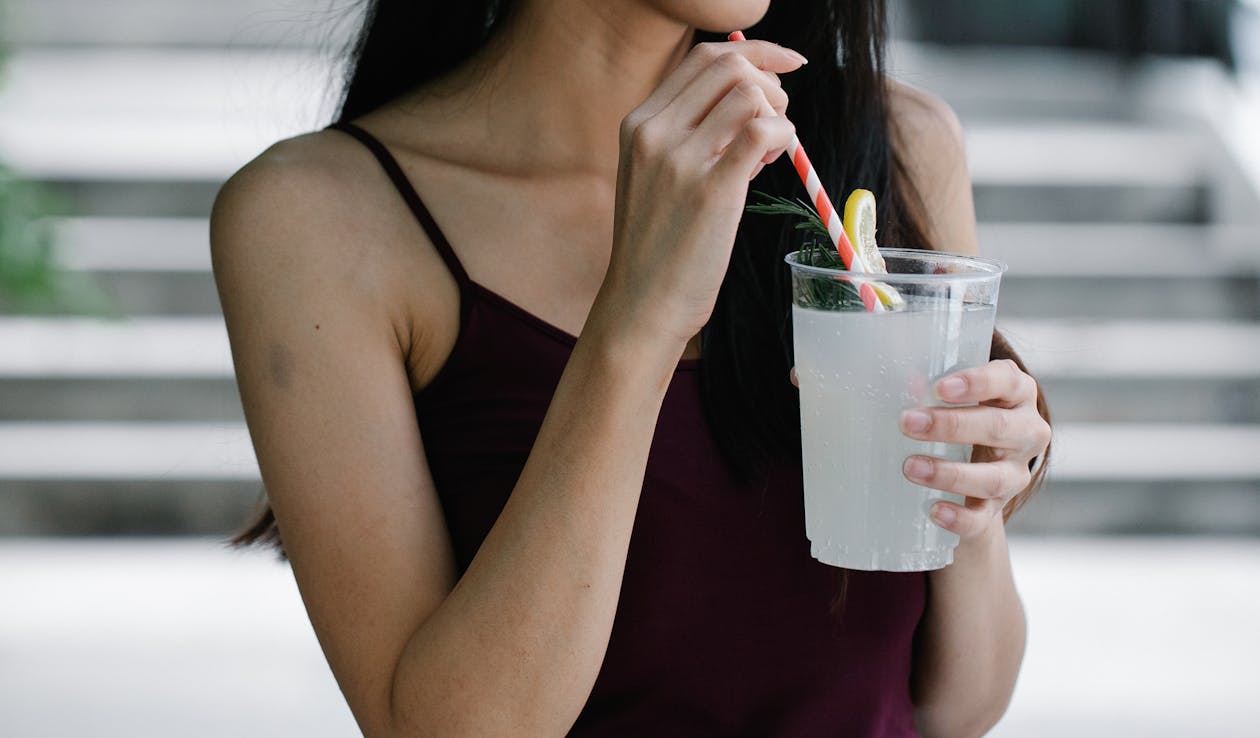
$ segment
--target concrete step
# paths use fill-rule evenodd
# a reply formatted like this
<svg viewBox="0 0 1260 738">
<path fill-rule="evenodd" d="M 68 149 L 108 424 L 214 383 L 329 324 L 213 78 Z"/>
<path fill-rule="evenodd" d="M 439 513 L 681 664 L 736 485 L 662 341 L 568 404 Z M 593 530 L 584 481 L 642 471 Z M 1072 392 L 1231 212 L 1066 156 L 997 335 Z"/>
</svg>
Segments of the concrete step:
<svg viewBox="0 0 1260 738">
<path fill-rule="evenodd" d="M 1010 266 L 1002 284 L 1001 315 L 1016 318 L 1098 318 L 1206 320 L 1211 319 L 1255 320 L 1260 317 L 1260 227 L 1246 226 L 1131 223 L 1033 223 L 981 222 L 979 232 L 983 254 L 1005 261 Z"/>
<path fill-rule="evenodd" d="M 240 422 L 243 418 L 238 391 L 230 373 L 220 377 L 176 376 L 0 376 L 0 421 L 179 421 Z M 1056 422 L 1246 423 L 1260 419 L 1260 378 L 1209 378 L 1190 381 L 1180 378 L 1119 378 L 1053 377 L 1032 367 L 1039 378 Z"/>
<path fill-rule="evenodd" d="M 1175 277 L 1145 276 L 1137 278 L 1105 274 L 1072 278 L 1056 276 L 1046 278 L 1013 271 L 1003 278 L 999 313 L 1006 319 L 1040 319 L 1048 315 L 1059 319 L 1196 320 L 1260 320 L 1260 280 L 1246 274 Z M 76 298 L 84 294 L 98 294 L 121 315 L 213 316 L 221 313 L 221 304 L 210 272 L 167 269 L 161 271 L 101 270 L 65 273 L 62 293 Z M 77 305 L 64 303 L 24 309 L 27 315 L 73 314 L 85 310 Z M 11 312 L 0 298 L 0 314 Z"/>
<path fill-rule="evenodd" d="M 1052 315 L 1056 320 L 1199 321 L 1260 321 L 1260 282 L 1254 276 L 1245 274 L 1216 277 L 1150 277 L 1130 278 L 1102 275 L 1072 278 L 1060 277 L 1037 277 L 1009 272 L 1003 279 L 1000 292 L 999 313 L 1003 319 L 1039 320 Z M 204 290 L 198 290 L 185 299 L 189 303 Z M 116 294 L 120 287 L 109 285 L 110 292 Z M 144 296 L 145 292 L 137 288 L 136 296 Z"/>
<path fill-rule="evenodd" d="M 1127 320 L 1000 320 L 998 326 L 1040 377 L 1094 379 L 1255 380 L 1260 374 L 1260 323 L 1219 321 Z M 136 317 L 118 321 L 76 318 L 0 317 L 0 346 L 12 347 L 0 354 L 0 377 L 29 378 L 64 377 L 226 377 L 232 374 L 231 354 L 221 317 Z"/>
<path fill-rule="evenodd" d="M 12 422 L 0 423 L 0 480 L 120 480 L 248 480 L 257 478 L 258 470 L 248 432 L 242 423 Z M 1055 456 L 1052 472 L 1055 479 L 1067 481 L 1127 481 L 1150 482 L 1193 481 L 1260 481 L 1260 424 L 1118 423 L 1062 423 L 1056 423 Z"/>
<path fill-rule="evenodd" d="M 248 50 L 138 47 L 92 48 L 20 48 L 6 61 L 6 83 L 0 92 L 0 158 L 31 178 L 57 182 L 218 182 L 276 140 L 315 128 L 327 121 L 331 101 L 330 83 L 337 78 L 336 66 L 316 51 L 278 48 Z"/>
<path fill-rule="evenodd" d="M 337 77 L 333 65 L 316 53 L 298 49 L 232 50 L 133 48 L 27 48 L 19 49 L 9 63 L 8 82 L 0 98 L 0 156 L 28 176 L 52 183 L 169 182 L 217 183 L 276 139 L 315 129 L 329 118 L 329 81 Z M 982 219 L 1126 221 L 1205 221 L 1209 214 L 1207 185 L 1214 174 L 1204 137 L 1181 125 L 1079 119 L 1075 120 L 969 122 L 967 135 L 970 166 Z M 150 209 L 151 214 L 179 214 L 187 211 Z M 107 210 L 80 211 L 105 215 Z"/>
<path fill-rule="evenodd" d="M 256 503 L 261 488 L 244 426 L 229 424 L 170 424 L 4 423 L 0 425 L 0 535 L 227 534 L 239 528 Z M 1014 521 L 1012 530 L 1025 533 L 1225 533 L 1260 536 L 1260 425 L 1144 425 L 1059 423 L 1049 485 Z"/>
<path fill-rule="evenodd" d="M 149 275 L 166 272 L 209 272 L 211 268 L 208 219 L 204 217 L 172 218 L 152 217 L 80 217 L 57 218 L 53 222 L 55 249 L 59 263 L 69 270 L 92 272 L 137 272 Z"/>
<path fill-rule="evenodd" d="M 1217 225 L 998 223 L 981 223 L 982 253 L 1009 263 L 1002 293 L 1002 316 L 1010 318 L 1150 318 L 1260 320 L 1260 228 Z M 209 271 L 208 225 L 203 218 L 77 217 L 56 220 L 58 260 L 78 279 L 90 283 L 111 300 L 122 314 L 217 315 L 220 303 Z"/>
<path fill-rule="evenodd" d="M 188 540 L 117 539 L 103 540 L 10 539 L 0 543 L 0 591 L 5 592 L 5 605 L 0 610 L 0 632 L 4 633 L 4 668 L 0 673 L 0 699 L 5 735 L 11 738 L 63 738 L 71 736 L 102 736 L 134 738 L 219 738 L 262 734 L 274 738 L 332 738 L 361 735 L 316 640 L 289 567 L 267 551 L 237 552 L 226 550 L 221 540 L 208 537 Z"/>
<path fill-rule="evenodd" d="M 1039 378 L 1055 422 L 1194 424 L 1203 423 L 1245 423 L 1260 420 L 1260 377 L 1194 379 L 1167 377 L 1117 377 L 1103 378 L 1048 376 L 1033 363 L 1029 369 Z"/>
<path fill-rule="evenodd" d="M 1093 223 L 1182 223 L 1205 224 L 1212 219 L 1212 190 L 1203 184 L 1168 185 L 1110 184 L 1101 173 L 1093 184 L 1077 184 L 1038 180 L 1021 183 L 987 181 L 982 177 L 972 177 L 976 214 L 981 221 L 993 220 L 1039 222 L 1058 216 L 1074 222 Z"/>
<path fill-rule="evenodd" d="M 93 479 L 33 480 L 0 478 L 0 537 L 55 536 L 160 536 L 183 535 L 214 536 L 223 540 L 241 529 L 262 497 L 262 485 L 259 479 Z"/>
<path fill-rule="evenodd" d="M 1004 320 L 999 318 L 998 327 L 1038 376 L 1049 378 L 1108 379 L 1171 379 L 1191 381 L 1211 378 L 1253 380 L 1260 375 L 1260 323 L 1219 321 L 1073 319 L 1069 320 Z"/>
<path fill-rule="evenodd" d="M 0 318 L 0 390 L 0 421 L 239 421 L 241 413 L 225 328 L 220 317 L 154 317 L 112 321 L 77 318 Z M 1055 419 L 1069 422 L 1244 423 L 1260 421 L 1260 323 L 1172 321 L 1002 320 L 998 324 L 1047 392 Z"/>
<path fill-rule="evenodd" d="M 175 421 L 242 422 L 243 416 L 239 393 L 233 377 L 229 375 L 217 377 L 179 376 L 142 376 L 104 377 L 50 375 L 43 377 L 0 377 L 0 421 Z"/>
<path fill-rule="evenodd" d="M 1048 486 L 1010 521 L 1009 529 L 1013 535 L 1140 535 L 1155 534 L 1188 535 L 1198 534 L 1260 536 L 1260 481 L 1230 480 L 1199 480 L 1192 482 L 1181 480 L 1077 480 L 1052 478 Z"/>
<path fill-rule="evenodd" d="M 12 594 L 0 610 L 0 632 L 6 633 L 5 670 L 1 675 L 6 734 L 22 738 L 110 735 L 131 738 L 219 738 L 260 734 L 272 738 L 335 738 L 360 735 L 317 642 L 290 568 L 265 551 L 231 552 L 215 540 L 10 540 L 0 543 L 0 591 Z M 1260 541 L 1244 538 L 1123 537 L 1110 539 L 1018 536 L 1010 540 L 1012 564 L 1029 622 L 1027 650 L 1009 711 L 991 734 L 992 738 L 1248 736 L 1256 732 L 1253 699 L 1258 681 L 1247 669 L 1247 655 L 1260 652 L 1260 577 Z"/>
<path fill-rule="evenodd" d="M 149 480 L 0 480 L 0 537 L 33 536 L 203 535 L 224 538 L 240 530 L 256 508 L 262 491 L 260 480 Z M 1131 480 L 1096 481 L 1055 479 L 1012 519 L 1009 530 L 1018 535 L 1198 534 L 1260 536 L 1260 483 L 1223 480 L 1171 481 Z"/>
<path fill-rule="evenodd" d="M 261 46 L 272 48 L 279 46 L 313 46 L 319 43 L 328 23 L 335 17 L 323 0 L 218 0 L 212 3 L 176 2 L 169 0 L 112 0 L 107 4 L 89 0 L 19 0 L 7 3 L 5 22 L 1 36 L 10 46 L 75 46 L 90 45 L 131 46 Z"/>
<path fill-rule="evenodd" d="M 1116 279 L 1177 278 L 1216 278 L 1238 276 L 1260 277 L 1260 226 L 1212 224 L 1160 223 L 1106 223 L 981 221 L 978 230 L 982 254 L 1008 262 L 1008 277 L 1056 278 L 1061 277 L 1075 279 L 1094 276 Z"/>
<path fill-rule="evenodd" d="M 1080 278 L 1098 274 L 1117 279 L 1190 277 L 1213 278 L 1246 275 L 1260 277 L 1260 226 L 1168 224 L 1020 222 L 983 221 L 978 225 L 982 254 L 1008 262 L 1010 269 L 1008 276 Z M 88 271 L 182 272 L 209 271 L 208 222 L 204 217 L 171 218 L 155 217 L 79 217 L 58 218 L 54 222 L 58 260 L 71 270 Z"/>
<path fill-rule="evenodd" d="M 148 379 L 193 378 L 222 379 L 232 376 L 231 354 L 222 317 L 143 317 L 114 321 L 85 318 L 0 317 L 0 345 L 7 348 L 0 355 L 0 378 L 137 378 Z"/>
</svg>

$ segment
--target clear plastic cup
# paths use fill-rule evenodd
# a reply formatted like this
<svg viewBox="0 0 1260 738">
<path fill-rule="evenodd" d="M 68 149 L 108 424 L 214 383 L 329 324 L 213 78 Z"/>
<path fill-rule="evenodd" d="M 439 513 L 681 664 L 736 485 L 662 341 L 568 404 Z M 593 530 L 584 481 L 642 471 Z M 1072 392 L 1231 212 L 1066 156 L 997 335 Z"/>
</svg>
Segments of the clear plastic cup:
<svg viewBox="0 0 1260 738">
<path fill-rule="evenodd" d="M 906 572 L 939 569 L 951 563 L 958 536 L 936 525 L 929 517 L 931 505 L 940 498 L 962 503 L 961 496 L 916 485 L 905 478 L 901 469 L 906 456 L 921 454 L 957 461 L 969 461 L 972 446 L 912 440 L 900 432 L 899 417 L 905 408 L 944 404 L 932 392 L 932 384 L 944 375 L 988 362 L 1000 279 L 1007 265 L 990 259 L 922 250 L 881 249 L 889 274 L 858 274 L 799 263 L 799 251 L 786 256 L 792 278 L 795 367 L 800 389 L 806 530 L 814 559 L 848 569 Z M 858 285 L 865 280 L 895 288 L 905 305 L 882 312 L 867 312 L 859 296 Z"/>
</svg>

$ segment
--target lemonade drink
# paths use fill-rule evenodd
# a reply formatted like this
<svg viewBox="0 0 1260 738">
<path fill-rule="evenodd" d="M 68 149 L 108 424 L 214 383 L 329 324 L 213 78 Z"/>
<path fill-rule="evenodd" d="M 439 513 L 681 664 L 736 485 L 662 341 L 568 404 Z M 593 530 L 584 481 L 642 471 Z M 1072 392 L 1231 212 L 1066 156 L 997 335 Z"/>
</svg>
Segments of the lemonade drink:
<svg viewBox="0 0 1260 738">
<path fill-rule="evenodd" d="M 941 498 L 961 503 L 962 497 L 915 485 L 902 475 L 902 463 L 908 455 L 921 454 L 957 461 L 970 460 L 971 446 L 915 441 L 901 433 L 898 421 L 902 409 L 943 404 L 931 393 L 932 384 L 947 373 L 988 362 L 996 306 L 997 284 L 1004 266 L 992 261 L 937 253 L 884 250 L 890 273 L 878 277 L 905 297 L 905 304 L 886 312 L 867 312 L 847 301 L 827 301 L 825 290 L 839 288 L 834 271 L 793 266 L 793 321 L 796 369 L 800 390 L 806 533 L 815 559 L 831 565 L 860 570 L 917 571 L 941 568 L 951 562 L 958 537 L 929 520 L 930 505 Z"/>
</svg>

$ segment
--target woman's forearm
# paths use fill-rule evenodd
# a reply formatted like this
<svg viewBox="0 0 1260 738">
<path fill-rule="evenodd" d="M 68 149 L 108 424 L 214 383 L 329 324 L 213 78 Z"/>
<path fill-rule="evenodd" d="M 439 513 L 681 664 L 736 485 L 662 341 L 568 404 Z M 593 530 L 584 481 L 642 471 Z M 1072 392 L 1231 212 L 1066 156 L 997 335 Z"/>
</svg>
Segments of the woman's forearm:
<svg viewBox="0 0 1260 738">
<path fill-rule="evenodd" d="M 606 653 L 649 450 L 663 398 L 682 349 L 625 339 L 611 325 L 616 316 L 592 313 L 562 376 L 525 467 L 505 507 L 453 592 L 411 638 L 395 671 L 391 711 L 394 735 L 561 735 L 570 728 L 589 695 Z"/>
<path fill-rule="evenodd" d="M 959 543 L 952 565 L 929 573 L 927 609 L 922 623 L 914 668 L 913 695 L 921 733 L 930 738 L 937 736 L 957 737 L 982 736 L 1005 713 L 1022 662 L 1026 630 L 1024 611 L 1013 580 L 1004 528 L 999 524 L 991 526 L 983 536 Z"/>
</svg>

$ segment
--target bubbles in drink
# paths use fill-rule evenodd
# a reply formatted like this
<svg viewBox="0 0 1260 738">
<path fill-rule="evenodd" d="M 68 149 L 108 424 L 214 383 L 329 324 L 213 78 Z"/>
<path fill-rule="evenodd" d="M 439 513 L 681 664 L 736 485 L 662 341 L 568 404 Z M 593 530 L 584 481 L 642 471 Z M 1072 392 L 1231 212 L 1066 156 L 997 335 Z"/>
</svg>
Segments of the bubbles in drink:
<svg viewBox="0 0 1260 738">
<path fill-rule="evenodd" d="M 865 570 L 906 571 L 940 568 L 951 562 L 957 536 L 937 526 L 927 515 L 933 501 L 943 499 L 961 502 L 963 498 L 915 485 L 902 476 L 902 463 L 908 455 L 921 454 L 961 461 L 969 459 L 971 447 L 911 440 L 900 432 L 899 419 L 902 409 L 938 403 L 929 392 L 932 381 L 957 369 L 984 364 L 988 359 L 995 307 L 954 304 L 879 314 L 855 311 L 824 311 L 794 306 L 795 360 L 800 389 L 803 449 L 806 525 L 814 557 L 827 564 Z"/>
</svg>

